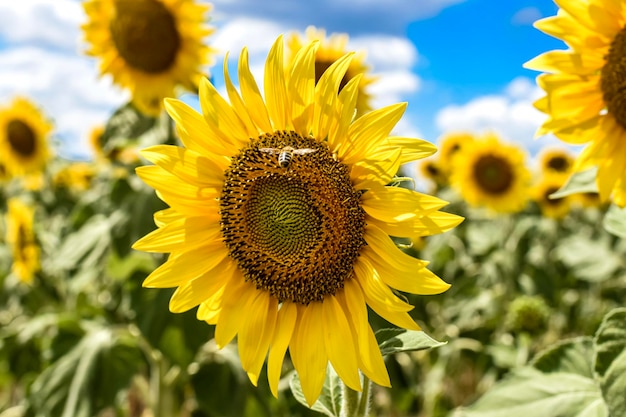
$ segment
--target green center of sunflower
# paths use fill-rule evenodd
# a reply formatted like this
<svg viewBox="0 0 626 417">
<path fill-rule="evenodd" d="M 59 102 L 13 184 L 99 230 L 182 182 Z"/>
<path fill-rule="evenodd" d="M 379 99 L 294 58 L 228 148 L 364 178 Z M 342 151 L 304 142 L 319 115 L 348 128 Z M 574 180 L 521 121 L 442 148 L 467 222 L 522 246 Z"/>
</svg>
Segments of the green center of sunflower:
<svg viewBox="0 0 626 417">
<path fill-rule="evenodd" d="M 316 58 L 315 63 L 315 81 L 316 85 L 324 73 L 334 62 L 332 61 L 318 61 Z M 350 77 L 348 77 L 348 72 L 345 73 L 340 82 L 339 88 L 338 92 L 342 92 L 341 91 L 349 81 Z"/>
<path fill-rule="evenodd" d="M 114 44 L 119 54 L 129 66 L 147 73 L 156 74 L 168 70 L 174 63 L 181 44 L 181 38 L 176 26 L 176 22 L 173 15 L 159 0 L 115 0 L 117 16 L 111 21 L 110 30 Z"/>
<path fill-rule="evenodd" d="M 547 163 L 547 167 L 555 171 L 560 172 L 565 172 L 569 170 L 570 166 L 570 161 L 568 158 L 561 156 L 555 156 L 551 158 L 550 158 Z"/>
<path fill-rule="evenodd" d="M 612 42 L 608 53 L 605 57 L 605 63 L 601 71 L 601 89 L 603 93 L 603 98 L 609 113 L 611 113 L 621 127 L 626 129 L 626 28 L 623 28 L 615 37 Z"/>
<path fill-rule="evenodd" d="M 502 194 L 507 192 L 512 186 L 514 178 L 513 170 L 509 162 L 502 158 L 494 155 L 484 155 L 479 158 L 475 164 L 473 170 L 473 175 L 476 182 L 481 189 L 490 194 Z"/>
<path fill-rule="evenodd" d="M 15 119 L 10 121 L 7 126 L 7 135 L 8 141 L 11 147 L 15 152 L 24 157 L 28 157 L 34 154 L 36 149 L 36 138 L 35 134 L 29 125 L 20 120 Z"/>
<path fill-rule="evenodd" d="M 360 204 L 360 193 L 352 187 L 348 167 L 335 159 L 327 146 L 311 137 L 305 138 L 292 131 L 278 131 L 253 140 L 235 156 L 225 174 L 225 181 L 220 201 L 221 231 L 230 255 L 237 263 L 246 279 L 281 301 L 290 301 L 304 305 L 323 300 L 325 296 L 335 294 L 353 274 L 353 265 L 364 244 L 365 214 Z"/>
</svg>

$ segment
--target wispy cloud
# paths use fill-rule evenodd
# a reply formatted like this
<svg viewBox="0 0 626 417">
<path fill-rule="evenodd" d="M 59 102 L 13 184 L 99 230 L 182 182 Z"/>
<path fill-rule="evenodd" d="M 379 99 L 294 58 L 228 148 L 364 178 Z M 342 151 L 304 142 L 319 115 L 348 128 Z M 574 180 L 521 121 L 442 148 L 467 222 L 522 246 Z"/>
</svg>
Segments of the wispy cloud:
<svg viewBox="0 0 626 417">
<path fill-rule="evenodd" d="M 544 93 L 532 81 L 524 77 L 520 77 L 511 81 L 502 94 L 478 97 L 462 105 L 450 105 L 439 111 L 436 117 L 437 127 L 443 132 L 455 130 L 465 130 L 476 133 L 482 133 L 488 131 L 494 131 L 506 139 L 523 145 L 533 154 L 543 147 L 560 143 L 555 137 L 549 135 L 535 140 L 535 133 L 547 116 L 533 107 L 532 103 Z"/>
<path fill-rule="evenodd" d="M 513 15 L 511 19 L 511 24 L 519 26 L 528 25 L 532 25 L 536 21 L 542 18 L 543 16 L 541 12 L 538 8 L 534 7 L 526 7 L 519 10 Z"/>
</svg>

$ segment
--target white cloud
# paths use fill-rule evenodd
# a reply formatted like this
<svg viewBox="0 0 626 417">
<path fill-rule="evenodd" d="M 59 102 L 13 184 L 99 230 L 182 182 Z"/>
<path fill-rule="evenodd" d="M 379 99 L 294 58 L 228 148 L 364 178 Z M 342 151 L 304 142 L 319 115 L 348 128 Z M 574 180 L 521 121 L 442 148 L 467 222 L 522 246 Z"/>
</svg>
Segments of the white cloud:
<svg viewBox="0 0 626 417">
<path fill-rule="evenodd" d="M 17 95 L 23 95 L 33 100 L 43 108 L 46 115 L 54 121 L 56 135 L 63 139 L 63 148 L 58 150 L 62 156 L 85 155 L 87 150 L 86 139 L 89 131 L 94 125 L 104 123 L 114 108 L 122 104 L 127 98 L 117 89 L 113 87 L 108 79 L 98 80 L 95 62 L 88 58 L 74 55 L 57 53 L 35 47 L 5 49 L 0 56 L 0 103 L 4 105 Z"/>
<path fill-rule="evenodd" d="M 68 50 L 75 50 L 78 43 L 78 30 L 80 23 L 84 20 L 82 8 L 79 2 L 72 0 L 30 0 L 26 1 L 8 1 L 0 3 L 0 39 L 4 39 L 8 43 L 30 43 Z"/>
<path fill-rule="evenodd" d="M 462 130 L 478 133 L 493 131 L 497 133 L 504 139 L 521 144 L 533 154 L 545 146 L 562 143 L 552 136 L 548 136 L 535 140 L 535 133 L 547 116 L 535 109 L 532 104 L 535 99 L 543 95 L 542 91 L 529 79 L 521 77 L 511 81 L 501 95 L 493 95 L 478 97 L 462 105 L 451 105 L 440 110 L 436 116 L 436 125 L 442 132 Z"/>
<path fill-rule="evenodd" d="M 543 16 L 541 12 L 538 8 L 530 6 L 531 7 L 526 7 L 519 10 L 512 16 L 511 22 L 513 25 L 517 25 L 521 26 L 526 25 L 532 25 L 536 21 L 542 18 Z"/>
</svg>

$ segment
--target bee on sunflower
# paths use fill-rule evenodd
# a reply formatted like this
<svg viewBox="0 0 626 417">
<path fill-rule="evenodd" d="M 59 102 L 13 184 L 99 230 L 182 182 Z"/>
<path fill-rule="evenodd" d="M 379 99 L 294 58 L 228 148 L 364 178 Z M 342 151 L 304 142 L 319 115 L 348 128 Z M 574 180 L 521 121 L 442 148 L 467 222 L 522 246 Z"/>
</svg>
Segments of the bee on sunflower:
<svg viewBox="0 0 626 417">
<path fill-rule="evenodd" d="M 142 155 L 156 165 L 139 167 L 136 172 L 170 207 L 154 215 L 158 228 L 135 243 L 135 250 L 170 253 L 168 260 L 145 279 L 145 287 L 178 287 L 170 300 L 170 311 L 181 312 L 198 306 L 197 318 L 215 326 L 215 340 L 222 348 L 236 336 L 242 365 L 255 386 L 267 355 L 267 376 L 272 393 L 276 396 L 283 361 L 288 348 L 308 404 L 313 404 L 321 392 L 329 361 L 348 388 L 362 390 L 360 372 L 379 385 L 387 386 L 391 383 L 367 316 L 367 307 L 393 324 L 408 329 L 420 329 L 408 312 L 414 308 L 396 295 L 391 288 L 416 294 L 439 294 L 450 286 L 426 268 L 427 262 L 406 255 L 393 242 L 390 236 L 411 238 L 445 232 L 463 221 L 459 216 L 439 211 L 448 202 L 404 188 L 389 185 L 401 164 L 434 154 L 435 146 L 420 139 L 388 136 L 406 109 L 406 103 L 387 106 L 354 119 L 361 75 L 354 77 L 338 92 L 353 57 L 351 52 L 339 58 L 316 80 L 316 41 L 305 44 L 288 66 L 283 62 L 284 42 L 279 36 L 266 59 L 263 95 L 249 69 L 247 48 L 241 52 L 238 69 L 239 91 L 234 87 L 225 64 L 224 77 L 228 99 L 223 98 L 208 79 L 200 84 L 201 115 L 177 99 L 167 99 L 164 105 L 175 122 L 184 147 L 161 145 L 142 150 Z M 292 155 L 288 164 L 279 163 L 280 154 L 267 149 L 309 149 Z"/>
</svg>

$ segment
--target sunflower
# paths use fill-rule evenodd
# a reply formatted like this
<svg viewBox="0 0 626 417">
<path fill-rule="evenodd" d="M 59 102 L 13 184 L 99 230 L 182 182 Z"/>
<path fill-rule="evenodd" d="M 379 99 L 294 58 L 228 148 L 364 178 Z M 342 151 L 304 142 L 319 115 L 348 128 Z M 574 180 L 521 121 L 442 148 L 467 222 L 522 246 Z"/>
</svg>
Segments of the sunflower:
<svg viewBox="0 0 626 417">
<path fill-rule="evenodd" d="M 541 150 L 538 156 L 539 167 L 542 172 L 551 171 L 559 173 L 570 173 L 571 170 L 574 164 L 575 158 L 572 153 L 564 149 L 550 147 Z"/>
<path fill-rule="evenodd" d="M 429 157 L 419 161 L 418 166 L 418 172 L 419 176 L 428 180 L 435 186 L 435 190 L 444 187 L 448 185 L 448 177 L 444 173 L 442 169 L 438 158 L 433 157 Z"/>
<path fill-rule="evenodd" d="M 471 147 L 464 147 L 455 159 L 451 180 L 452 186 L 460 192 L 463 197 L 470 205 L 489 208 L 493 211 L 505 213 L 519 211 L 523 209 L 528 199 L 530 174 L 525 165 L 525 153 L 521 148 L 515 145 L 502 143 L 496 135 L 491 133 L 475 140 Z"/>
<path fill-rule="evenodd" d="M 89 188 L 93 179 L 96 174 L 96 170 L 93 164 L 86 162 L 72 162 L 57 171 L 53 178 L 54 185 L 58 187 L 63 187 L 78 191 L 84 191 Z"/>
<path fill-rule="evenodd" d="M 444 135 L 439 138 L 439 165 L 444 175 L 449 176 L 452 170 L 454 157 L 466 146 L 470 145 L 474 140 L 474 135 L 466 132 L 452 132 Z"/>
<path fill-rule="evenodd" d="M 296 33 L 292 34 L 287 41 L 289 62 L 293 61 L 297 55 L 298 51 L 305 45 L 316 40 L 320 42 L 315 58 L 315 82 L 317 83 L 328 67 L 344 55 L 347 51 L 347 46 L 349 39 L 348 35 L 344 33 L 333 33 L 327 37 L 324 29 L 319 29 L 313 26 L 308 26 L 303 37 Z M 357 112 L 357 116 L 361 115 L 371 110 L 371 96 L 367 91 L 368 87 L 378 79 L 370 74 L 370 69 L 365 62 L 365 52 L 361 52 L 353 57 L 349 67 L 339 85 L 338 91 L 341 91 L 350 80 L 361 74 L 358 90 L 356 106 Z"/>
<path fill-rule="evenodd" d="M 86 41 L 91 45 L 86 54 L 100 58 L 100 72 L 111 74 L 115 83 L 129 90 L 134 104 L 142 112 L 148 115 L 158 116 L 162 109 L 162 98 L 175 96 L 175 87 L 180 86 L 191 91 L 197 91 L 197 86 L 202 76 L 201 67 L 212 62 L 213 49 L 203 44 L 203 39 L 213 33 L 213 29 L 203 25 L 205 15 L 210 9 L 210 5 L 202 5 L 192 0 L 88 0 L 83 5 L 89 20 L 82 27 Z"/>
<path fill-rule="evenodd" d="M 439 294 L 450 286 L 426 268 L 427 262 L 410 257 L 396 247 L 389 235 L 408 238 L 444 232 L 458 224 L 462 218 L 438 210 L 448 203 L 404 188 L 388 186 L 401 164 L 431 155 L 437 148 L 423 140 L 388 135 L 405 110 L 406 102 L 379 109 L 353 120 L 360 76 L 350 80 L 338 95 L 337 90 L 351 62 L 352 53 L 337 59 L 315 83 L 315 59 L 318 41 L 304 45 L 288 68 L 283 65 L 283 40 L 280 36 L 270 50 L 265 66 L 264 99 L 249 69 L 247 48 L 242 51 L 239 62 L 239 92 L 232 83 L 225 64 L 224 77 L 229 100 L 224 99 L 206 78 L 200 85 L 201 115 L 177 99 L 166 99 L 165 108 L 176 123 L 184 148 L 160 144 L 142 151 L 143 156 L 157 165 L 137 168 L 137 173 L 171 207 L 154 215 L 158 229 L 136 242 L 133 248 L 153 252 L 170 252 L 168 260 L 145 279 L 145 287 L 178 287 L 170 301 L 171 312 L 182 312 L 199 305 L 196 317 L 216 326 L 215 340 L 223 348 L 237 335 L 242 365 L 255 385 L 267 354 L 270 391 L 276 396 L 280 373 L 287 348 L 300 378 L 305 398 L 311 405 L 320 394 L 329 361 L 348 387 L 361 390 L 359 370 L 376 383 L 389 387 L 389 378 L 367 316 L 367 306 L 394 325 L 410 329 L 419 329 L 408 313 L 413 307 L 396 296 L 391 288 L 417 294 Z"/>
<path fill-rule="evenodd" d="M 626 101 L 624 97 L 626 74 L 626 9 L 619 1 L 605 0 L 556 0 L 560 8 L 557 15 L 537 21 L 534 26 L 550 35 L 563 40 L 570 49 L 550 51 L 539 56 L 525 64 L 528 68 L 546 72 L 537 78 L 538 85 L 546 92 L 546 96 L 536 101 L 535 106 L 549 116 L 537 134 L 552 133 L 565 142 L 576 144 L 589 143 L 577 158 L 573 170 L 578 171 L 597 165 L 598 169 L 596 181 L 601 198 L 605 201 L 610 198 L 621 207 L 626 206 Z"/>
<path fill-rule="evenodd" d="M 6 240 L 12 251 L 13 262 L 12 265 L 12 273 L 16 276 L 23 282 L 28 284 L 32 282 L 35 273 L 39 268 L 39 248 L 35 241 L 33 227 L 34 209 L 15 197 L 8 201 L 8 211 L 6 215 Z"/>
<path fill-rule="evenodd" d="M 538 182 L 532 187 L 531 192 L 532 199 L 536 202 L 544 216 L 556 219 L 560 219 L 564 217 L 569 213 L 572 199 L 568 196 L 561 198 L 553 199 L 549 196 L 559 190 L 565 183 L 568 177 L 567 173 L 562 173 L 551 171 L 544 171 Z"/>
<path fill-rule="evenodd" d="M 91 129 L 89 136 L 89 142 L 96 162 L 103 162 L 107 163 L 112 162 L 117 162 L 128 165 L 137 164 L 139 161 L 139 157 L 138 152 L 135 146 L 129 145 L 122 147 L 115 147 L 106 151 L 103 149 L 102 140 L 105 129 L 105 126 L 97 126 Z"/>
<path fill-rule="evenodd" d="M 25 98 L 18 97 L 13 100 L 10 106 L 0 109 L 0 159 L 8 176 L 21 176 L 27 174 L 41 172 L 50 156 L 50 152 L 48 144 L 48 139 L 52 126 L 34 104 Z"/>
</svg>

